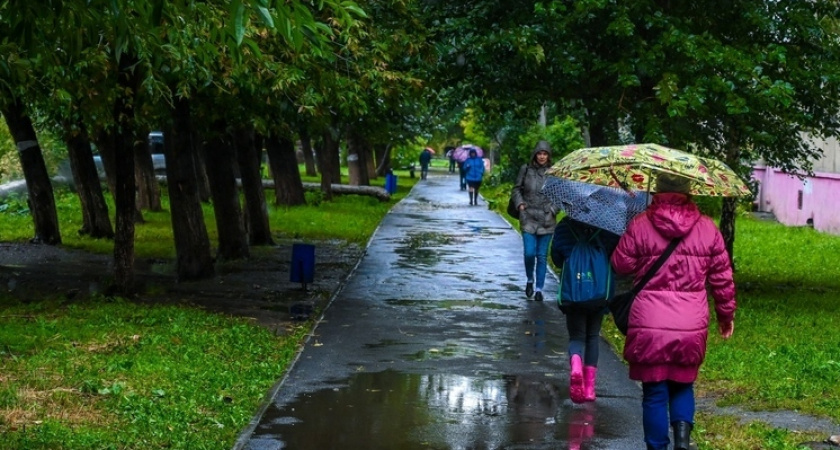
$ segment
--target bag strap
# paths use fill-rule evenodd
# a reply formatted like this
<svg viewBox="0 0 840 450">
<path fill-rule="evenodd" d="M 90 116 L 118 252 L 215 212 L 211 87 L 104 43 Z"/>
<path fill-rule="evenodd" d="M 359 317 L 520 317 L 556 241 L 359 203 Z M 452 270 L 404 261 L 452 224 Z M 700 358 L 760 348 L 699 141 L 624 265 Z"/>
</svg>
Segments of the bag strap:
<svg viewBox="0 0 840 450">
<path fill-rule="evenodd" d="M 525 165 L 525 171 L 522 178 L 522 182 L 518 184 L 514 185 L 514 187 L 518 187 L 521 190 L 524 185 L 525 178 L 527 177 L 528 165 Z M 518 205 L 516 205 L 515 206 L 518 210 Z M 513 198 L 512 194 L 511 196 L 511 200 Z"/>
<path fill-rule="evenodd" d="M 637 295 L 664 263 L 682 240 L 682 236 L 678 238 L 672 239 L 662 255 L 660 256 L 637 284 L 635 284 L 631 290 L 633 295 Z"/>
</svg>

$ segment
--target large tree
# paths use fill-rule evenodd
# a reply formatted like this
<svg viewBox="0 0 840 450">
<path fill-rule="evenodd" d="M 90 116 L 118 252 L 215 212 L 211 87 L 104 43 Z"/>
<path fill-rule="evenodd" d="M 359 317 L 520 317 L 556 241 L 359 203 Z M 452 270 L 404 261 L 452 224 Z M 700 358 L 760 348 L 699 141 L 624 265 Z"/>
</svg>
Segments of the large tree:
<svg viewBox="0 0 840 450">
<path fill-rule="evenodd" d="M 525 2 L 476 0 L 456 3 L 426 2 L 426 18 L 435 31 L 441 56 L 434 76 L 450 89 L 449 99 L 478 102 L 486 111 L 504 104 L 526 106 L 531 111 L 546 100 L 581 119 L 594 145 L 618 143 L 624 140 L 653 141 L 720 158 L 746 177 L 751 163 L 759 158 L 786 169 L 805 167 L 820 151 L 802 136 L 809 134 L 821 137 L 838 135 L 838 66 L 840 58 L 835 34 L 825 29 L 838 21 L 838 3 L 825 0 L 802 2 L 761 0 L 743 1 L 677 2 L 653 0 L 635 1 L 581 1 Z M 720 225 L 731 252 L 734 239 L 734 201 L 726 201 Z"/>
</svg>

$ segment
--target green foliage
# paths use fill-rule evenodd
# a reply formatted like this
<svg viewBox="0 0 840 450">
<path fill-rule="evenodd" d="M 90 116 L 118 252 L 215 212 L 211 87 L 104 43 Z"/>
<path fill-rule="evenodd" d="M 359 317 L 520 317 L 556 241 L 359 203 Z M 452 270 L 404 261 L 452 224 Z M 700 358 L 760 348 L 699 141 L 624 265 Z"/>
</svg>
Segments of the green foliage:
<svg viewBox="0 0 840 450">
<path fill-rule="evenodd" d="M 464 143 L 471 143 L 488 151 L 491 147 L 492 141 L 488 134 L 485 126 L 480 123 L 474 110 L 468 107 L 464 112 L 460 124 L 463 130 L 464 139 Z"/>
<path fill-rule="evenodd" d="M 10 216 L 24 216 L 29 217 L 29 208 L 25 196 L 16 194 L 11 194 L 0 200 L 0 214 L 7 214 Z M 0 229 L 2 229 L 1 225 Z"/>
<path fill-rule="evenodd" d="M 22 179 L 22 172 L 14 141 L 2 116 L 0 116 L 0 183 L 4 183 L 16 179 Z"/>
<path fill-rule="evenodd" d="M 546 141 L 551 145 L 552 151 L 551 160 L 556 161 L 572 151 L 584 147 L 584 143 L 580 128 L 576 120 L 569 116 L 565 116 L 562 120 L 558 117 L 544 127 L 539 124 L 534 124 L 518 137 L 518 151 L 515 155 L 517 160 L 529 161 L 538 142 L 542 140 Z"/>
<path fill-rule="evenodd" d="M 391 151 L 391 168 L 405 168 L 412 165 L 417 166 L 419 171 L 419 164 L 418 159 L 422 151 L 426 146 L 424 138 L 418 136 L 404 144 L 394 146 Z"/>
</svg>

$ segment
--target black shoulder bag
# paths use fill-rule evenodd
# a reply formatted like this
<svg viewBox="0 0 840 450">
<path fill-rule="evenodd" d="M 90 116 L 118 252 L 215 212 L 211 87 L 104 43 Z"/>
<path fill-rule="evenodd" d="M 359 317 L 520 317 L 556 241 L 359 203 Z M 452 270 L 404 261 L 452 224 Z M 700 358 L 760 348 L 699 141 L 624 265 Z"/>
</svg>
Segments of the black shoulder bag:
<svg viewBox="0 0 840 450">
<path fill-rule="evenodd" d="M 639 282 L 633 286 L 631 290 L 614 296 L 608 307 L 613 316 L 614 321 L 617 327 L 622 334 L 626 335 L 628 330 L 629 315 L 635 297 L 639 293 L 668 258 L 683 238 L 672 239 L 663 253 L 650 268 Z"/>
<path fill-rule="evenodd" d="M 517 220 L 521 219 L 520 218 L 520 211 L 518 207 L 514 202 L 513 196 L 511 193 L 507 207 L 506 211 L 508 215 Z M 526 166 L 525 170 L 525 174 L 523 177 L 523 182 L 524 184 L 524 179 L 527 174 L 528 169 Z M 517 185 L 520 186 L 522 185 Z"/>
</svg>

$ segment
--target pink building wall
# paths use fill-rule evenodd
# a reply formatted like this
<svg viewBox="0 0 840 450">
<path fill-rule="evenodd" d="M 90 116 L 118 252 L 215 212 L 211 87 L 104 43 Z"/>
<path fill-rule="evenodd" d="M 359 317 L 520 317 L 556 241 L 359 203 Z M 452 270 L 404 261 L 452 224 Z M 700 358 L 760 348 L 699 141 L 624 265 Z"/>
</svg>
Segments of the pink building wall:
<svg viewBox="0 0 840 450">
<path fill-rule="evenodd" d="M 758 211 L 772 212 L 781 223 L 791 226 L 806 226 L 811 219 L 814 228 L 819 231 L 840 235 L 840 173 L 815 172 L 814 176 L 801 179 L 784 173 L 777 169 L 761 166 L 754 168 L 753 177 L 759 184 L 759 190 L 756 200 Z"/>
</svg>

